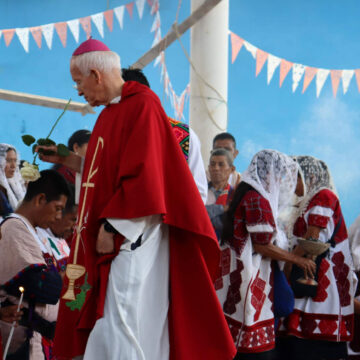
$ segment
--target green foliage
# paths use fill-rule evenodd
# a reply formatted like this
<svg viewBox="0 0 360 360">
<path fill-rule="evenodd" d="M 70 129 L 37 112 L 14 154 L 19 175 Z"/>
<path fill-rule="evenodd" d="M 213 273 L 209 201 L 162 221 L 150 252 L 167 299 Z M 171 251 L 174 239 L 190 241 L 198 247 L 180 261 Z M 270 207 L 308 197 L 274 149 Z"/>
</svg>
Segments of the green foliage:
<svg viewBox="0 0 360 360">
<path fill-rule="evenodd" d="M 69 156 L 70 152 L 66 145 L 60 143 L 60 144 L 57 145 L 57 153 L 59 156 L 63 156 L 64 157 Z"/>
<path fill-rule="evenodd" d="M 71 311 L 77 310 L 81 310 L 81 309 L 84 304 L 86 297 L 86 293 L 91 289 L 91 285 L 87 282 L 88 275 L 86 272 L 83 285 L 79 288 L 81 289 L 80 293 L 77 294 L 75 300 L 70 301 L 65 303 L 65 305 L 69 307 Z"/>
<path fill-rule="evenodd" d="M 33 136 L 29 135 L 24 135 L 23 134 L 22 139 L 25 145 L 29 146 L 35 142 L 35 138 Z"/>
</svg>

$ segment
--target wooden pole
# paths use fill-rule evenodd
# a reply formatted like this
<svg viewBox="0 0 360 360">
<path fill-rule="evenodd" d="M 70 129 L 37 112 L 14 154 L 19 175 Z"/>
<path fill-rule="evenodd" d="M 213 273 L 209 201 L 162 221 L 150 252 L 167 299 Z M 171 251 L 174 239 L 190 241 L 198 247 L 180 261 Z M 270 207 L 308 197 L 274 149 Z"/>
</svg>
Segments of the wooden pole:
<svg viewBox="0 0 360 360">
<path fill-rule="evenodd" d="M 22 103 L 47 107 L 54 108 L 63 109 L 68 101 L 68 100 L 61 99 L 48 97 L 13 91 L 0 89 L 0 99 L 5 100 Z M 92 107 L 88 104 L 77 102 L 71 102 L 67 110 L 79 112 L 83 115 L 90 114 L 96 114 Z"/>
</svg>

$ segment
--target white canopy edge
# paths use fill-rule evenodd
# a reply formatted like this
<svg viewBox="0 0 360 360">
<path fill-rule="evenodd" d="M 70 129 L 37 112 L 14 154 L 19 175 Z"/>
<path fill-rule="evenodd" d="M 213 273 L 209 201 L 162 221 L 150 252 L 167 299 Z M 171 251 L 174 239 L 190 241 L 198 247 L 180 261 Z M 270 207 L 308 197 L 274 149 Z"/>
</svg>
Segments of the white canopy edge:
<svg viewBox="0 0 360 360">
<path fill-rule="evenodd" d="M 61 99 L 42 96 L 31 94 L 0 89 L 0 99 L 10 101 L 23 103 L 27 104 L 36 105 L 53 108 L 64 109 L 65 105 L 67 104 L 68 100 Z M 77 102 L 71 102 L 68 108 L 69 112 L 70 111 L 80 112 L 83 116 L 87 114 L 96 114 L 92 107 L 88 104 Z"/>
</svg>

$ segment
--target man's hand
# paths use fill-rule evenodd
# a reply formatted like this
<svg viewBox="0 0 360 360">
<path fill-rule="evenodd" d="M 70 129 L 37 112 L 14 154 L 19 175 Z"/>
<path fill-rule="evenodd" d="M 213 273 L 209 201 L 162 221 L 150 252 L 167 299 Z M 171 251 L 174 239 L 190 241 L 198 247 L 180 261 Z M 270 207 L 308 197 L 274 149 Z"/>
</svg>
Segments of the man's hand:
<svg viewBox="0 0 360 360">
<path fill-rule="evenodd" d="M 306 279 L 310 278 L 314 279 L 315 277 L 316 269 L 316 265 L 314 261 L 310 259 L 304 257 L 296 256 L 295 264 L 304 270 L 304 278 Z"/>
<path fill-rule="evenodd" d="M 115 248 L 114 247 L 114 234 L 109 232 L 105 231 L 104 226 L 104 224 L 102 224 L 99 230 L 99 231 L 96 244 L 96 251 L 100 254 L 108 254 L 114 252 Z"/>
<path fill-rule="evenodd" d="M 22 315 L 23 315 L 23 312 L 21 311 L 18 312 L 17 309 L 18 305 L 10 305 L 12 306 L 8 306 L 0 308 L 0 320 L 2 320 L 9 323 L 16 321 L 16 323 L 20 320 Z"/>
<path fill-rule="evenodd" d="M 61 156 L 57 155 L 57 147 L 56 145 L 46 146 L 40 145 L 35 148 L 35 152 L 39 152 L 39 157 L 42 161 L 57 164 L 64 165 L 73 170 L 80 173 L 81 169 L 81 157 L 73 152 L 71 150 L 69 155 L 64 157 L 65 156 Z M 42 149 L 45 151 L 51 151 L 55 153 L 51 155 L 46 155 L 38 151 Z"/>
</svg>

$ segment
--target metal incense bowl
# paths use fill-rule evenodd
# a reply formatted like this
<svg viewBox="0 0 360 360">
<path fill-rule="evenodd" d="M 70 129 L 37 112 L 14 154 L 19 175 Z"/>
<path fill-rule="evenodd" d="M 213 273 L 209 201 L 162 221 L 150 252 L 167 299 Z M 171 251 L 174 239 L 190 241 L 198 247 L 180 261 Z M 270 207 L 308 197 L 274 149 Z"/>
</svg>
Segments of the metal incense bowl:
<svg viewBox="0 0 360 360">
<path fill-rule="evenodd" d="M 330 245 L 329 243 L 324 243 L 318 240 L 316 241 L 299 238 L 298 243 L 303 250 L 307 252 L 306 253 L 317 256 L 323 253 L 329 249 Z"/>
</svg>

